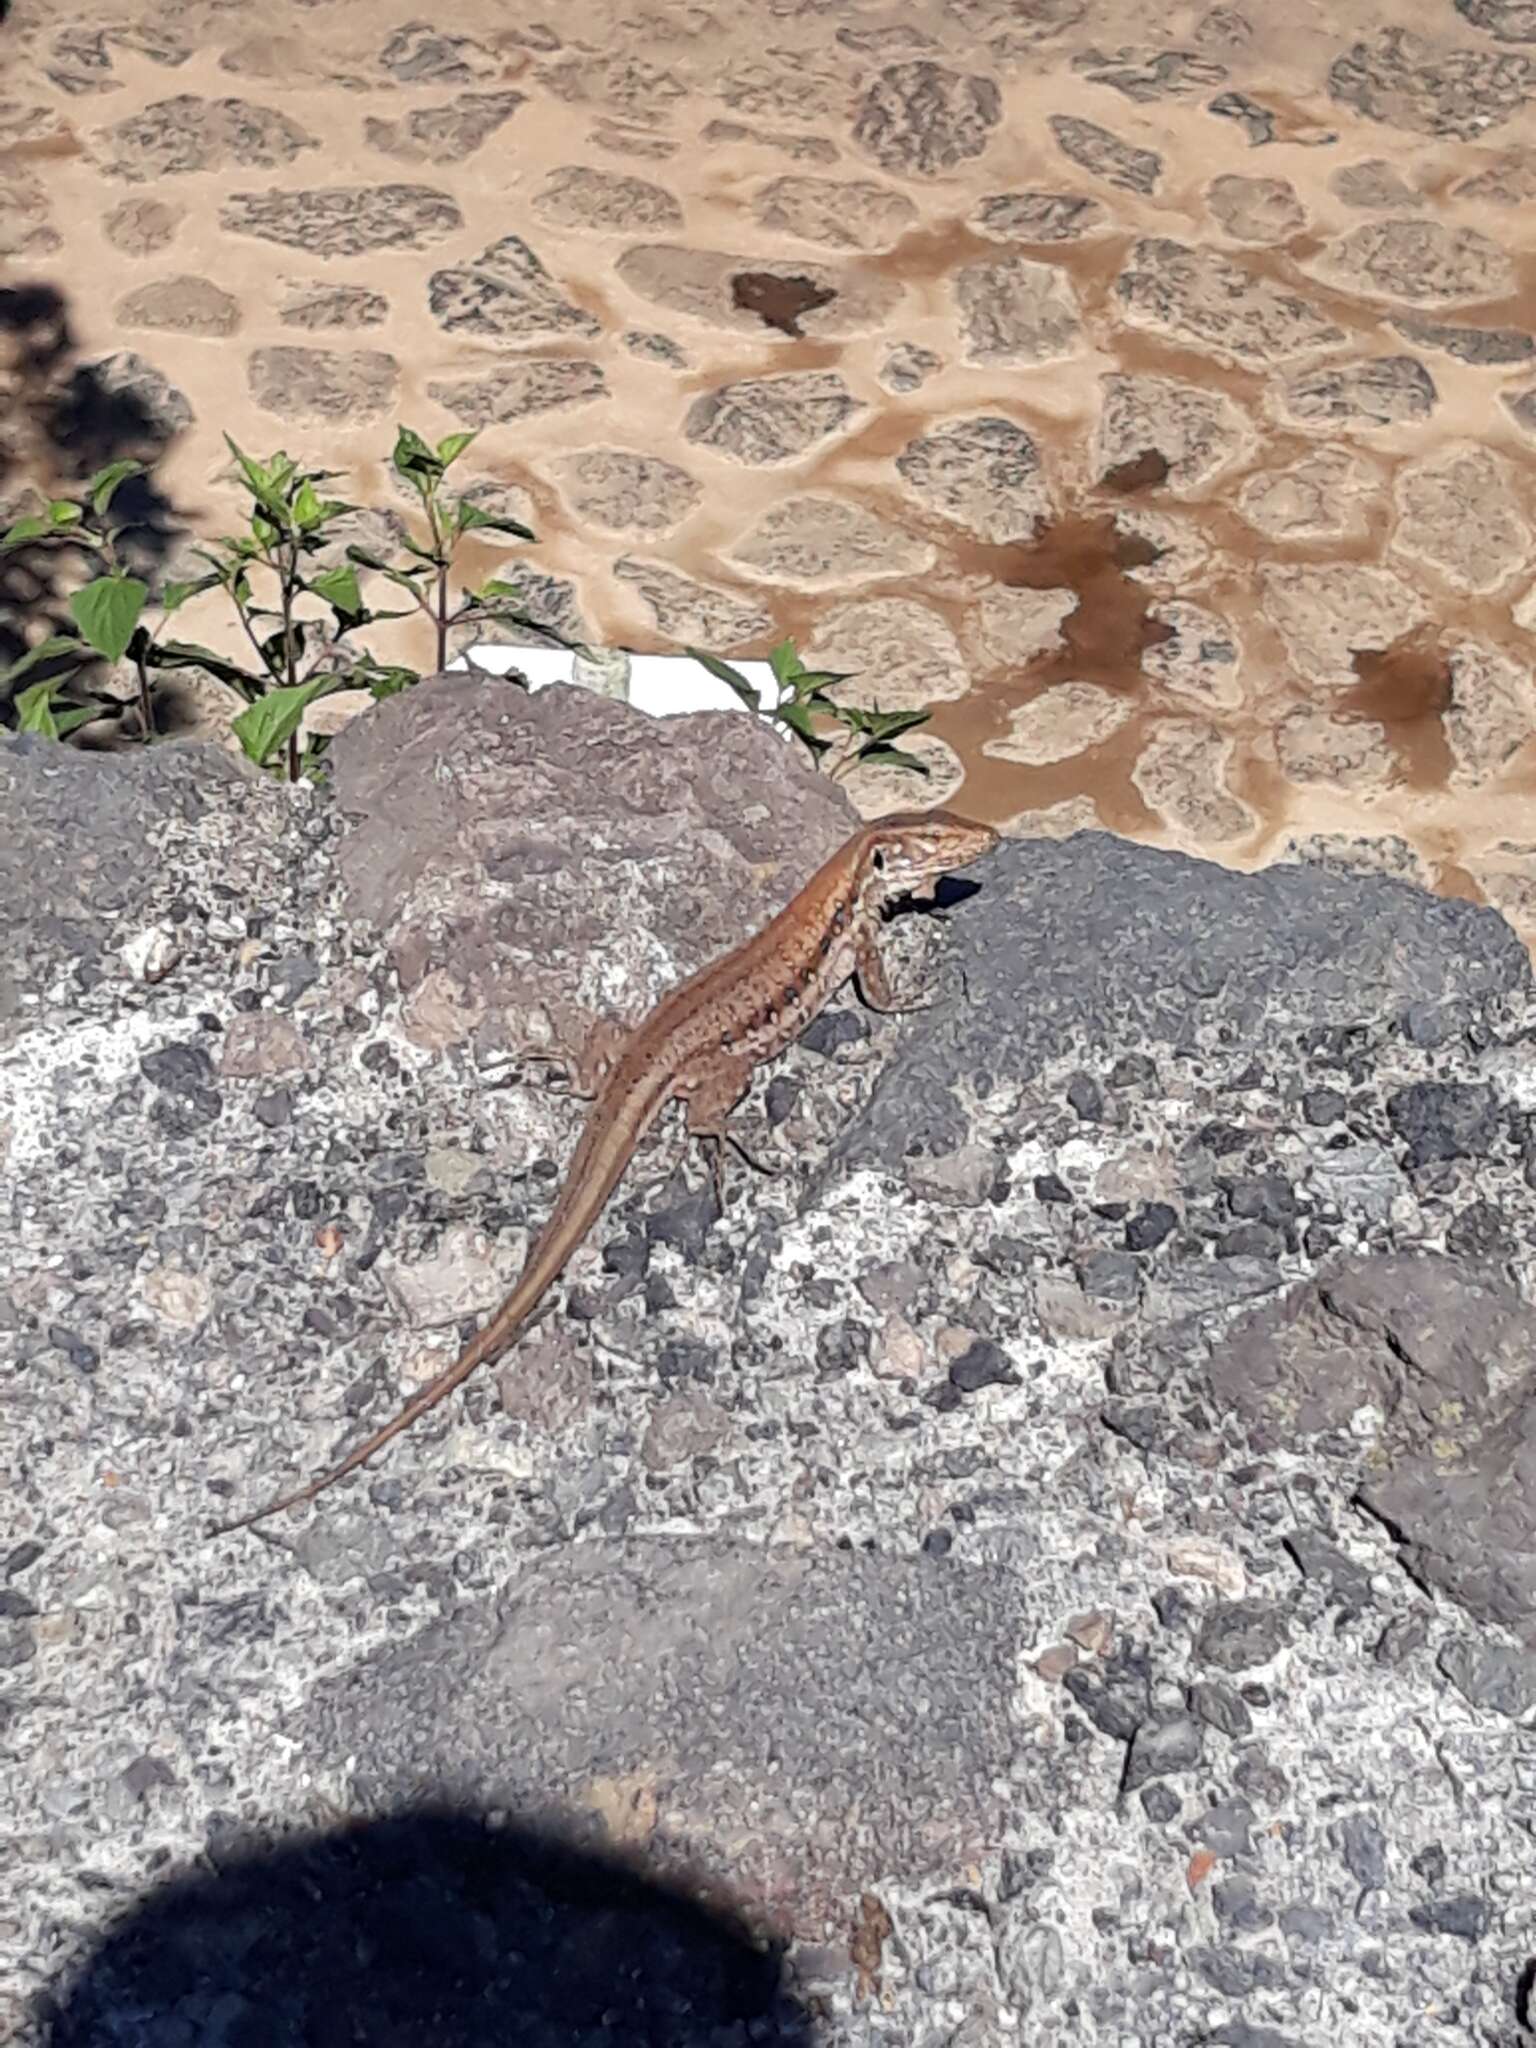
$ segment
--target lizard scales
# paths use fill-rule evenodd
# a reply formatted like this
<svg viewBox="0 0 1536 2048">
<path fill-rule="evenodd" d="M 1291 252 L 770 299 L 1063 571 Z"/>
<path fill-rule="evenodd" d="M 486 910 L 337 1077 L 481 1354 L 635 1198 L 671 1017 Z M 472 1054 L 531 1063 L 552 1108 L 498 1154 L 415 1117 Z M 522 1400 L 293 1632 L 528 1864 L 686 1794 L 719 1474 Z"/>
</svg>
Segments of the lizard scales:
<svg viewBox="0 0 1536 2048">
<path fill-rule="evenodd" d="M 759 933 L 667 993 L 634 1031 L 611 1048 L 599 1039 L 581 1077 L 595 1099 L 556 1201 L 508 1298 L 456 1360 L 411 1398 L 392 1419 L 321 1476 L 253 1513 L 217 1526 L 214 1535 L 240 1528 L 312 1499 L 363 1464 L 513 1341 L 595 1223 L 657 1116 L 672 1099 L 684 1103 L 688 1133 L 714 1143 L 716 1171 L 727 1118 L 748 1087 L 753 1069 L 788 1048 L 848 978 L 856 975 L 864 1001 L 877 1011 L 894 1008 L 877 943 L 886 907 L 900 898 L 931 896 L 938 878 L 981 857 L 997 840 L 993 830 L 944 811 L 889 814 L 857 831 Z"/>
</svg>

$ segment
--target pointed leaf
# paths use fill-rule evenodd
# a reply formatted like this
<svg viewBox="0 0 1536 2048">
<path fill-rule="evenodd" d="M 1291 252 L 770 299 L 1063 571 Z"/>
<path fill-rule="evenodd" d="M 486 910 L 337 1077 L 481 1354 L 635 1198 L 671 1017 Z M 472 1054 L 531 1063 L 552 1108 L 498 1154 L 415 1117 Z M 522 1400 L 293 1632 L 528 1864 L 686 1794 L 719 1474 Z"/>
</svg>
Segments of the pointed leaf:
<svg viewBox="0 0 1536 2048">
<path fill-rule="evenodd" d="M 479 430 L 452 433 L 438 443 L 436 453 L 437 459 L 445 471 L 478 438 Z"/>
<path fill-rule="evenodd" d="M 291 509 L 292 521 L 301 533 L 311 533 L 323 523 L 324 516 L 320 499 L 311 482 L 307 478 L 300 486 L 293 499 Z"/>
<path fill-rule="evenodd" d="M 392 465 L 398 474 L 420 485 L 422 479 L 435 479 L 441 476 L 445 465 L 423 438 L 403 425 L 397 430 L 397 440 L 391 459 Z"/>
<path fill-rule="evenodd" d="M 161 588 L 160 601 L 167 616 L 173 613 L 192 598 L 212 588 L 220 586 L 221 576 L 210 574 L 201 577 L 169 581 Z"/>
<path fill-rule="evenodd" d="M 46 662 L 66 656 L 74 656 L 78 662 L 90 658 L 90 650 L 75 638 L 66 636 L 50 636 L 29 650 L 0 674 L 0 684 L 12 683 Z"/>
<path fill-rule="evenodd" d="M 82 508 L 73 500 L 62 499 L 51 501 L 47 509 L 47 515 L 51 529 L 56 532 L 67 529 L 78 524 L 83 517 Z"/>
<path fill-rule="evenodd" d="M 60 735 L 52 704 L 52 693 L 55 686 L 53 680 L 44 680 L 17 694 L 15 702 L 20 732 L 37 734 L 50 739 L 57 739 Z"/>
<path fill-rule="evenodd" d="M 71 595 L 68 607 L 86 641 L 107 660 L 117 661 L 125 654 L 148 596 L 148 586 L 137 577 L 109 576 L 94 580 Z"/>
<path fill-rule="evenodd" d="M 119 459 L 105 466 L 94 474 L 85 486 L 85 494 L 89 499 L 95 514 L 99 519 L 105 515 L 118 488 L 129 478 L 144 473 L 144 464 L 133 459 Z"/>
<path fill-rule="evenodd" d="M 873 741 L 857 750 L 855 759 L 860 764 L 871 764 L 885 762 L 900 766 L 926 777 L 931 773 L 929 765 L 918 757 L 900 750 L 883 741 Z"/>
<path fill-rule="evenodd" d="M 760 709 L 758 692 L 749 680 L 727 662 L 704 651 L 688 645 L 685 652 L 714 676 L 728 685 L 743 704 L 754 711 Z"/>
<path fill-rule="evenodd" d="M 195 643 L 152 641 L 146 651 L 148 666 L 157 669 L 199 668 L 234 687 L 249 700 L 260 693 L 264 680 L 207 648 Z"/>
<path fill-rule="evenodd" d="M 47 515 L 24 515 L 13 523 L 0 538 L 0 552 L 4 552 L 45 536 L 53 530 Z"/>
<path fill-rule="evenodd" d="M 339 678 L 323 674 L 300 684 L 269 690 L 232 721 L 232 727 L 245 754 L 259 766 L 265 766 L 296 732 L 309 703 L 337 685 Z"/>
<path fill-rule="evenodd" d="M 488 512 L 468 500 L 459 500 L 455 509 L 455 526 L 459 533 L 477 530 L 488 530 L 508 535 L 515 538 L 532 541 L 537 537 L 531 529 L 516 520 Z"/>
<path fill-rule="evenodd" d="M 386 666 L 374 670 L 367 678 L 366 686 L 376 701 L 401 693 L 406 689 L 415 685 L 420 679 L 416 671 L 400 666 Z"/>
<path fill-rule="evenodd" d="M 343 565 L 309 579 L 308 586 L 310 592 L 332 606 L 339 617 L 358 619 L 364 610 L 356 569 L 350 565 Z"/>
<path fill-rule="evenodd" d="M 104 708 L 100 703 L 83 706 L 77 706 L 63 710 L 55 709 L 53 714 L 57 735 L 61 740 L 77 728 L 104 716 Z"/>
<path fill-rule="evenodd" d="M 775 678 L 782 689 L 793 688 L 795 678 L 803 672 L 803 665 L 791 639 L 785 639 L 769 649 L 768 660 Z"/>
<path fill-rule="evenodd" d="M 816 732 L 806 708 L 798 702 L 792 702 L 780 708 L 777 714 L 778 719 L 800 738 L 814 752 L 822 752 L 827 750 L 831 743 Z"/>
</svg>

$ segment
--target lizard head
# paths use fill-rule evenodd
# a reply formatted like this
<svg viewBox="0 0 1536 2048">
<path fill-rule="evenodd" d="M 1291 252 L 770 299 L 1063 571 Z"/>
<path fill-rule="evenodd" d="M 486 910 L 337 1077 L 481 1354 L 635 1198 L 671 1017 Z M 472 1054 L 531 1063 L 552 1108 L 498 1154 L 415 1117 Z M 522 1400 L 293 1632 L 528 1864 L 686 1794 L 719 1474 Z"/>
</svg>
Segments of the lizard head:
<svg viewBox="0 0 1536 2048">
<path fill-rule="evenodd" d="M 995 846 L 999 835 L 991 828 L 943 810 L 889 814 L 870 823 L 863 832 L 861 870 L 868 891 L 883 903 L 903 897 L 929 898 L 942 875 L 967 866 Z"/>
</svg>

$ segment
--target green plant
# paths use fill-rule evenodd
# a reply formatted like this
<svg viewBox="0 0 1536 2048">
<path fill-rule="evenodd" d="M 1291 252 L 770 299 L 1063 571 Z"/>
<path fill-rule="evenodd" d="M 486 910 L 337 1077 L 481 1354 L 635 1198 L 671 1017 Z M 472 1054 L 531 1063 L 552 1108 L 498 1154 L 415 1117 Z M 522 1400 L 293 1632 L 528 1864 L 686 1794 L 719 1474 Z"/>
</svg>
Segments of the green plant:
<svg viewBox="0 0 1536 2048">
<path fill-rule="evenodd" d="M 115 698 L 93 690 L 86 705 L 58 703 L 55 697 L 69 684 L 79 685 L 100 660 L 115 664 L 127 657 L 134 666 L 140 729 L 147 738 L 153 731 L 152 695 L 146 660 L 150 637 L 139 622 L 149 596 L 148 585 L 124 569 L 117 544 L 125 526 L 112 524 L 111 506 L 123 482 L 142 472 L 143 464 L 121 459 L 104 467 L 85 483 L 81 499 L 58 498 L 47 502 L 41 512 L 21 516 L 0 537 L 0 555 L 49 542 L 80 550 L 99 564 L 100 572 L 70 594 L 68 606 L 76 631 L 51 634 L 0 673 L 0 686 L 16 684 L 35 671 L 49 671 L 15 696 L 21 729 L 58 737 L 118 706 Z"/>
<path fill-rule="evenodd" d="M 228 683 L 246 702 L 232 727 L 246 755 L 262 767 L 280 763 L 290 781 L 315 771 L 321 747 L 316 741 L 301 755 L 299 736 L 305 712 L 317 699 L 342 688 L 365 687 L 380 699 L 420 680 L 414 668 L 382 662 L 352 639 L 363 627 L 423 613 L 433 625 L 438 669 L 447 665 L 449 632 L 458 625 L 498 620 L 534 628 L 557 642 L 563 637 L 522 611 L 516 586 L 497 579 L 452 598 L 450 580 L 454 551 L 465 534 L 483 529 L 532 540 L 527 527 L 443 492 L 445 474 L 477 437 L 472 432 L 449 435 L 434 448 L 402 425 L 391 459 L 395 472 L 416 491 L 426 517 L 427 540 L 405 538 L 403 560 L 393 563 L 360 547 L 347 547 L 345 561 L 323 567 L 316 559 L 335 547 L 337 525 L 357 508 L 324 493 L 337 473 L 303 467 L 281 451 L 260 462 L 225 436 L 250 502 L 244 530 L 193 549 L 207 568 L 200 574 L 164 585 L 158 629 L 144 624 L 149 586 L 123 571 L 109 517 L 113 494 L 142 464 L 114 462 L 89 481 L 80 500 L 60 499 L 14 523 L 0 541 L 0 552 L 53 540 L 97 553 L 105 570 L 68 600 L 78 633 L 51 635 L 0 675 L 0 686 L 44 668 L 49 672 L 15 698 L 22 727 L 59 738 L 116 703 L 98 692 L 83 706 L 62 699 L 97 661 L 131 660 L 135 671 L 140 737 L 154 736 L 153 679 L 159 672 L 196 667 Z M 190 600 L 215 588 L 228 596 L 255 660 L 241 665 L 198 643 L 163 637 L 166 621 Z M 364 599 L 358 568 L 378 573 L 412 599 L 404 609 L 376 610 Z"/>
<path fill-rule="evenodd" d="M 846 673 L 807 669 L 788 638 L 771 648 L 768 659 L 778 692 L 777 700 L 764 709 L 754 685 L 728 662 L 699 649 L 688 647 L 688 655 L 731 688 L 745 706 L 787 729 L 806 746 L 818 764 L 834 751 L 839 756 L 829 771 L 834 781 L 857 765 L 888 761 L 926 777 L 929 765 L 893 744 L 901 735 L 927 722 L 927 710 L 883 711 L 839 703 L 826 693 L 835 685 L 850 679 Z M 817 727 L 818 718 L 841 728 L 847 737 L 841 749 Z"/>
</svg>

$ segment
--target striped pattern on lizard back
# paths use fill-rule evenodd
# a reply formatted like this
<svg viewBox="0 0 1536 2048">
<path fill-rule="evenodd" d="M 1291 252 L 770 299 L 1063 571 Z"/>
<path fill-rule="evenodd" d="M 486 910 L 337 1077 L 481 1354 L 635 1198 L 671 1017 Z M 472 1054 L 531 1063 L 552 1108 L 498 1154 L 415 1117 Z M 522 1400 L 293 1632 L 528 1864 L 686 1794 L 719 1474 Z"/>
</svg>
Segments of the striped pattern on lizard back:
<svg viewBox="0 0 1536 2048">
<path fill-rule="evenodd" d="M 591 1075 L 596 1096 L 554 1206 L 509 1297 L 452 1364 L 416 1393 L 391 1420 L 309 1485 L 212 1531 L 217 1535 L 312 1499 L 362 1464 L 514 1339 L 596 1221 L 645 1135 L 670 1099 L 684 1102 L 689 1132 L 714 1142 L 717 1185 L 727 1117 L 746 1091 L 753 1069 L 788 1048 L 848 977 L 857 972 L 863 997 L 875 1008 L 892 1008 L 876 944 L 885 906 L 900 896 L 929 894 L 940 876 L 975 860 L 995 843 L 996 833 L 948 812 L 891 815 L 861 829 L 820 869 L 786 907 L 750 940 L 668 993 L 625 1041 L 615 1060 Z"/>
</svg>

